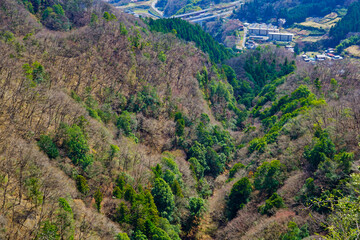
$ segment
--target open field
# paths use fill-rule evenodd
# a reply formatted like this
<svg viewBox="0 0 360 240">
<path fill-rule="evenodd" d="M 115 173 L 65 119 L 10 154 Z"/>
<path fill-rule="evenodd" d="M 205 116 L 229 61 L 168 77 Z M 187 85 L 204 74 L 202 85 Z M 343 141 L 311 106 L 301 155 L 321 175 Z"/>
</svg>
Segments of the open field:
<svg viewBox="0 0 360 240">
<path fill-rule="evenodd" d="M 151 1 L 143 1 L 134 3 L 130 3 L 125 5 L 119 6 L 117 6 L 117 8 L 122 9 L 130 8 L 134 7 L 143 6 L 148 6 L 150 7 L 153 0 L 149 0 Z"/>
<path fill-rule="evenodd" d="M 331 28 L 333 26 L 340 20 L 343 13 L 338 8 L 338 10 L 329 14 L 322 18 L 311 17 L 307 18 L 305 22 L 294 24 L 293 28 L 290 28 L 286 30 L 290 32 L 294 34 L 295 34 L 297 40 L 299 40 L 307 42 L 315 42 L 320 40 L 324 38 L 324 36 Z"/>
<path fill-rule="evenodd" d="M 333 12 L 334 13 L 331 13 L 322 18 L 308 18 L 307 21 L 303 22 L 299 24 L 301 26 L 314 28 L 328 30 L 333 26 L 341 19 L 337 13 Z"/>
<path fill-rule="evenodd" d="M 351 46 L 345 49 L 345 52 L 352 56 L 360 58 L 360 46 L 358 45 L 355 45 Z"/>
<path fill-rule="evenodd" d="M 322 39 L 324 37 L 320 36 L 308 36 L 303 38 L 300 40 L 307 42 L 316 42 Z"/>
</svg>

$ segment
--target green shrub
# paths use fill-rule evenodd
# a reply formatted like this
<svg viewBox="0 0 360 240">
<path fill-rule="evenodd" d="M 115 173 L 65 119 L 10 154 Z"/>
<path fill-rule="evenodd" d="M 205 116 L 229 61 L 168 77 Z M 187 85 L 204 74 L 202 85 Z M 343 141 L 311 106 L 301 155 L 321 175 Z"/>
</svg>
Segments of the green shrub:
<svg viewBox="0 0 360 240">
<path fill-rule="evenodd" d="M 290 221 L 288 224 L 288 229 L 287 233 L 281 235 L 281 240 L 301 240 L 307 237 L 309 237 L 309 232 L 307 228 L 307 225 L 303 225 L 300 229 L 295 222 Z"/>
<path fill-rule="evenodd" d="M 325 159 L 325 160 L 319 163 L 318 168 L 314 175 L 318 179 L 322 182 L 329 186 L 334 187 L 335 187 L 341 178 L 341 173 L 342 172 L 338 171 L 339 165 L 338 163 L 328 158 Z"/>
<path fill-rule="evenodd" d="M 154 198 L 154 201 L 159 211 L 161 216 L 168 219 L 171 219 L 172 214 L 175 207 L 174 196 L 169 185 L 161 178 L 156 178 L 154 182 L 154 184 L 153 188 L 151 192 Z"/>
<path fill-rule="evenodd" d="M 225 166 L 225 162 L 221 161 L 221 159 L 217 153 L 213 148 L 209 147 L 207 147 L 205 156 L 208 168 L 208 170 L 204 172 L 215 177 L 222 173 L 224 170 Z"/>
<path fill-rule="evenodd" d="M 120 174 L 116 180 L 116 184 L 119 188 L 122 192 L 123 191 L 125 187 L 126 183 L 125 177 L 124 174 Z"/>
<path fill-rule="evenodd" d="M 132 235 L 131 240 L 148 240 L 148 239 L 140 230 L 136 230 L 138 231 L 134 231 L 136 232 Z"/>
<path fill-rule="evenodd" d="M 86 108 L 89 114 L 89 116 L 101 122 L 101 119 L 98 114 L 97 110 L 95 110 L 91 108 L 88 107 Z"/>
<path fill-rule="evenodd" d="M 122 130 L 125 134 L 127 136 L 128 136 L 134 131 L 136 131 L 137 127 L 137 123 L 136 116 L 133 114 L 126 111 L 123 111 L 119 117 L 118 118 L 117 123 L 117 127 Z"/>
<path fill-rule="evenodd" d="M 100 190 L 99 188 L 95 193 L 94 196 L 96 208 L 98 211 L 99 213 L 101 209 L 101 203 L 103 199 L 103 195 L 101 191 Z"/>
<path fill-rule="evenodd" d="M 90 154 L 88 154 L 89 150 L 89 146 L 88 145 L 87 140 L 82 130 L 78 125 L 74 124 L 70 127 L 65 125 L 64 127 L 65 129 L 63 145 L 64 146 L 68 156 L 73 162 L 75 164 L 81 165 L 83 169 L 84 169 L 93 162 L 93 156 Z"/>
<path fill-rule="evenodd" d="M 71 98 L 73 98 L 76 102 L 80 103 L 82 100 L 74 90 L 71 90 L 71 95 L 70 93 Z"/>
<path fill-rule="evenodd" d="M 24 73 L 27 79 L 30 80 L 32 88 L 33 87 L 37 85 L 35 84 L 39 84 L 42 82 L 46 79 L 47 75 L 44 68 L 39 62 L 35 61 L 32 65 L 26 64 L 23 65 L 23 67 Z"/>
<path fill-rule="evenodd" d="M 175 179 L 173 183 L 171 184 L 171 188 L 174 195 L 175 196 L 182 197 L 180 198 L 184 197 L 182 193 L 182 189 L 178 181 L 178 180 Z"/>
<path fill-rule="evenodd" d="M 305 183 L 302 188 L 300 192 L 300 196 L 298 198 L 306 207 L 308 204 L 312 204 L 313 200 L 317 197 L 318 197 L 320 193 L 319 188 L 315 185 L 314 180 L 312 177 L 306 179 Z"/>
<path fill-rule="evenodd" d="M 241 169 L 245 168 L 245 166 L 241 163 L 237 163 L 230 169 L 229 174 L 229 178 L 233 178 L 240 168 Z"/>
<path fill-rule="evenodd" d="M 250 195 L 252 191 L 252 187 L 250 182 L 248 178 L 244 177 L 234 184 L 232 188 L 228 199 L 227 206 L 227 214 L 229 219 L 231 219 L 235 217 L 237 213 L 238 210 L 242 208 L 248 202 Z"/>
<path fill-rule="evenodd" d="M 128 184 L 127 184 L 124 190 L 124 198 L 125 200 L 131 202 L 129 203 L 133 203 L 135 200 L 136 196 L 136 192 L 132 186 Z"/>
<path fill-rule="evenodd" d="M 265 150 L 267 146 L 267 142 L 266 142 L 265 138 L 255 138 L 249 142 L 248 151 L 250 154 L 256 151 L 263 153 Z"/>
<path fill-rule="evenodd" d="M 262 190 L 266 191 L 269 195 L 276 191 L 280 185 L 282 185 L 285 178 L 285 173 L 284 175 L 285 167 L 283 164 L 281 164 L 279 160 L 274 160 L 270 162 L 265 162 L 260 166 L 257 169 L 257 170 L 254 175 L 254 185 L 257 190 Z"/>
<path fill-rule="evenodd" d="M 39 206 L 43 202 L 44 198 L 43 194 L 41 191 L 41 183 L 39 179 L 35 177 L 31 177 L 27 179 L 26 178 L 25 185 L 27 191 L 26 192 L 28 198 L 35 206 Z"/>
<path fill-rule="evenodd" d="M 204 169 L 204 171 L 208 170 L 209 166 L 208 168 L 205 157 L 206 152 L 206 148 L 200 143 L 196 141 L 192 144 L 192 145 L 190 149 L 189 148 L 188 156 L 191 158 L 195 158 L 198 162 L 198 163 L 202 165 Z"/>
<path fill-rule="evenodd" d="M 136 112 L 134 113 L 142 112 L 145 116 L 149 117 L 158 118 L 161 102 L 158 94 L 156 88 L 155 88 L 151 86 L 147 85 L 142 87 L 144 88 L 136 94 L 131 96 L 128 102 L 127 110 L 131 112 Z"/>
<path fill-rule="evenodd" d="M 39 140 L 38 143 L 37 143 L 41 150 L 45 152 L 48 156 L 50 158 L 55 158 L 59 156 L 59 152 L 57 147 L 49 136 L 45 135 L 41 135 Z"/>
<path fill-rule="evenodd" d="M 272 128 L 273 125 L 277 122 L 278 118 L 276 115 L 273 115 L 273 116 L 266 118 L 263 120 L 262 121 L 262 125 L 266 128 L 264 129 L 268 129 Z"/>
<path fill-rule="evenodd" d="M 332 159 L 334 156 L 336 150 L 334 144 L 326 131 L 323 130 L 319 127 L 315 133 L 311 145 L 305 147 L 304 156 L 315 169 L 318 167 L 319 163 L 325 161 L 327 157 L 328 158 Z"/>
<path fill-rule="evenodd" d="M 74 232 L 75 228 L 74 223 L 74 215 L 71 207 L 67 200 L 64 198 L 59 198 L 58 203 L 59 209 L 58 207 L 57 222 L 57 227 L 62 230 L 60 232 L 61 234 L 60 239 L 74 239 Z"/>
<path fill-rule="evenodd" d="M 130 217 L 130 212 L 128 208 L 124 202 L 122 202 L 118 205 L 120 206 L 116 209 L 115 216 L 116 221 L 120 223 L 129 223 Z"/>
<path fill-rule="evenodd" d="M 122 192 L 118 186 L 117 186 L 115 187 L 114 187 L 113 191 L 113 195 L 114 197 L 119 199 L 122 198 Z"/>
<path fill-rule="evenodd" d="M 130 239 L 127 234 L 128 233 L 118 233 L 116 236 L 116 240 L 130 240 Z"/>
<path fill-rule="evenodd" d="M 161 62 L 165 62 L 167 58 L 166 54 L 162 51 L 160 51 L 159 55 L 158 53 L 158 58 Z"/>
<path fill-rule="evenodd" d="M 81 175 L 77 175 L 76 180 L 76 184 L 77 188 L 81 193 L 87 195 L 89 191 L 89 187 L 86 179 Z"/>
<path fill-rule="evenodd" d="M 300 85 L 295 91 L 293 91 L 289 100 L 291 101 L 297 99 L 304 99 L 310 96 L 311 92 L 308 88 L 308 87 L 304 85 Z"/>
<path fill-rule="evenodd" d="M 176 135 L 180 137 L 183 136 L 184 132 L 185 124 L 185 122 L 183 118 L 176 120 Z"/>
<path fill-rule="evenodd" d="M 109 21 L 111 17 L 109 13 L 105 11 L 103 15 L 103 18 L 107 21 Z"/>
<path fill-rule="evenodd" d="M 193 217 L 200 217 L 203 213 L 205 210 L 205 203 L 203 199 L 202 198 L 198 198 L 192 197 L 194 198 L 190 198 L 189 205 L 190 215 Z"/>
<path fill-rule="evenodd" d="M 344 152 L 343 152 L 334 156 L 334 160 L 339 164 L 339 166 L 344 174 L 350 174 L 352 163 L 354 159 L 354 153 Z"/>
<path fill-rule="evenodd" d="M 275 213 L 276 209 L 284 207 L 285 204 L 284 203 L 283 199 L 276 193 L 274 193 L 270 198 L 265 201 L 265 204 L 259 207 L 259 212 L 262 214 L 272 215 Z"/>
<path fill-rule="evenodd" d="M 44 239 L 59 240 L 60 238 L 59 234 L 58 233 L 58 228 L 56 224 L 51 222 L 47 220 L 47 221 L 42 222 L 41 225 L 40 231 L 38 233 L 35 239 Z"/>
<path fill-rule="evenodd" d="M 122 23 L 120 23 L 119 26 L 120 30 L 120 34 L 124 36 L 125 36 L 129 33 L 128 32 L 125 25 Z"/>
<path fill-rule="evenodd" d="M 200 164 L 196 158 L 193 157 L 189 159 L 190 167 L 190 168 L 196 177 L 198 179 L 202 179 L 204 175 L 204 167 Z"/>
</svg>

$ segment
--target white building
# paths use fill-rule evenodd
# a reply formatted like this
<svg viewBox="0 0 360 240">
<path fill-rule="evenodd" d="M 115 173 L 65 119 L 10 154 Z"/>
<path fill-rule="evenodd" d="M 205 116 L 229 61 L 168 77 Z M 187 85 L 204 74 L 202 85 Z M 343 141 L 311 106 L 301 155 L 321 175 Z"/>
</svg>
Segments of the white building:
<svg viewBox="0 0 360 240">
<path fill-rule="evenodd" d="M 322 61 L 326 60 L 327 56 L 326 58 L 326 55 L 316 55 L 316 60 L 318 61 Z"/>
<path fill-rule="evenodd" d="M 269 25 L 265 24 L 251 24 L 248 28 L 248 33 L 251 35 L 266 36 L 271 32 L 279 32 L 279 28 L 278 30 L 277 27 L 270 24 Z"/>
<path fill-rule="evenodd" d="M 286 42 L 290 42 L 293 41 L 294 34 L 288 33 L 272 32 L 268 34 L 269 38 L 269 40 L 282 41 Z"/>
<path fill-rule="evenodd" d="M 255 23 L 257 24 L 251 24 L 248 28 L 248 34 L 255 39 L 257 37 L 267 37 L 269 41 L 280 41 L 289 42 L 293 41 L 294 34 L 288 33 L 281 33 L 277 27 L 270 24 L 259 24 Z"/>
</svg>

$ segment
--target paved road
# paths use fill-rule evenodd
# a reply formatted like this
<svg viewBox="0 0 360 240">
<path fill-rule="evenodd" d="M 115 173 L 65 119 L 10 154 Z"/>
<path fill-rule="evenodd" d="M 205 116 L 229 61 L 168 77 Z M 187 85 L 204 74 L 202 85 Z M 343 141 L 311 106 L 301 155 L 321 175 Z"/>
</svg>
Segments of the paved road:
<svg viewBox="0 0 360 240">
<path fill-rule="evenodd" d="M 184 14 L 179 15 L 171 16 L 171 18 L 181 18 L 190 22 L 194 22 L 195 23 L 214 18 L 224 16 L 228 14 L 231 14 L 236 5 L 242 2 L 244 0 L 241 0 L 234 2 L 227 5 L 223 6 L 216 5 L 210 8 L 202 10 Z M 156 8 L 156 4 L 158 0 L 151 0 L 150 2 L 151 8 L 160 16 L 156 16 L 150 12 L 149 10 L 149 14 L 150 14 L 160 18 L 167 18 L 165 17 L 164 16 L 164 12 L 161 11 Z M 127 8 L 130 6 L 120 6 L 117 8 Z M 140 5 L 149 5 L 149 2 L 144 2 L 144 3 Z M 200 15 L 205 13 L 208 12 L 210 13 L 205 15 L 207 15 L 208 16 L 202 16 Z M 227 11 L 225 10 L 231 9 L 231 11 Z M 136 4 L 133 5 L 136 6 Z"/>
<path fill-rule="evenodd" d="M 195 15 L 207 12 L 207 11 L 211 10 L 209 7 L 208 9 L 197 11 L 189 13 L 177 15 L 172 16 L 172 17 L 179 18 L 187 17 L 193 15 Z"/>
<path fill-rule="evenodd" d="M 244 27 L 244 35 L 242 44 L 242 48 L 245 49 L 246 38 L 247 32 L 247 27 Z"/>
<path fill-rule="evenodd" d="M 179 18 L 188 17 L 188 16 L 200 14 L 208 11 L 212 11 L 212 10 L 216 11 L 219 7 L 220 6 L 216 5 L 212 7 L 207 9 L 197 11 L 189 13 L 178 15 L 177 15 L 171 17 Z M 243 1 L 238 1 L 231 3 L 223 7 L 224 9 L 219 8 L 221 9 L 218 10 L 223 10 L 227 8 L 229 8 L 233 7 L 238 4 L 242 2 Z"/>
<path fill-rule="evenodd" d="M 214 18 L 215 18 L 227 15 L 232 13 L 232 9 L 231 11 L 221 13 L 214 15 L 209 16 L 201 18 L 190 20 L 190 22 L 194 22 L 195 23 L 200 22 Z"/>
<path fill-rule="evenodd" d="M 152 1 L 151 6 L 162 18 L 164 13 L 157 9 L 155 6 L 158 0 L 153 0 L 155 1 Z"/>
</svg>

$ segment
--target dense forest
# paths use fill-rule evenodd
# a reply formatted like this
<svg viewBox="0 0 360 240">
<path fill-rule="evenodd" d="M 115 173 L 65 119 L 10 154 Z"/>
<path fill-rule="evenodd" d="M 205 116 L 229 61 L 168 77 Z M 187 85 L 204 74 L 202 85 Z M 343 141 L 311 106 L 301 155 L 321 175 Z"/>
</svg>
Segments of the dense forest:
<svg viewBox="0 0 360 240">
<path fill-rule="evenodd" d="M 295 23 L 303 22 L 308 17 L 321 17 L 326 15 L 333 11 L 339 5 L 343 5 L 346 3 L 341 0 L 311 0 L 289 1 L 283 1 L 273 0 L 269 1 L 259 0 L 253 0 L 255 1 L 250 1 L 244 4 L 240 10 L 236 14 L 235 18 L 242 20 L 246 20 L 250 22 L 266 22 L 273 18 L 282 18 L 286 19 L 286 24 L 291 25 Z"/>
<path fill-rule="evenodd" d="M 331 39 L 330 41 L 333 46 L 339 44 L 341 40 L 343 40 L 348 37 L 348 34 L 354 33 L 359 33 L 360 31 L 360 2 L 355 2 L 349 6 L 347 14 L 333 27 L 331 29 L 329 35 Z M 353 40 L 352 39 L 353 43 L 355 42 L 354 38 Z"/>
<path fill-rule="evenodd" d="M 92 1 L 88 0 L 72 1 L 68 4 L 63 3 L 63 1 L 51 1 L 29 0 L 22 0 L 23 4 L 28 10 L 31 13 L 37 17 L 43 25 L 49 29 L 54 30 L 60 30 L 65 31 L 70 29 L 74 27 L 79 27 L 83 26 L 87 23 L 89 16 L 90 12 L 85 10 L 92 6 Z"/>
<path fill-rule="evenodd" d="M 202 29 L 200 25 L 194 25 L 184 20 L 177 18 L 171 18 L 169 19 L 161 19 L 157 20 L 149 19 L 149 25 L 151 30 L 154 31 L 166 33 L 174 33 L 178 37 L 187 41 L 191 42 L 195 42 L 196 46 L 200 48 L 203 51 L 209 54 L 210 59 L 216 63 L 219 63 L 233 56 L 232 50 L 227 48 L 221 44 L 220 44 L 212 37 Z"/>
<path fill-rule="evenodd" d="M 310 16 L 319 17 L 324 16 L 332 12 L 336 7 L 336 6 L 344 4 L 344 1 L 340 0 L 302 0 L 301 3 L 290 9 L 282 9 L 279 13 L 279 17 L 281 18 L 285 18 L 287 22 L 288 26 L 294 23 L 298 23 L 306 20 L 306 18 Z"/>
<path fill-rule="evenodd" d="M 356 239 L 359 234 L 359 138 L 360 132 L 359 63 L 352 60 L 321 62 L 315 66 L 297 60 L 294 54 L 278 46 L 262 46 L 236 56 L 195 25 L 176 19 L 153 20 L 136 18 L 121 12 L 102 1 L 28 1 L 2 0 L 0 4 L 0 159 L 0 239 L 106 239 L 129 240 L 224 239 L 300 239 L 321 237 L 325 239 Z"/>
</svg>

